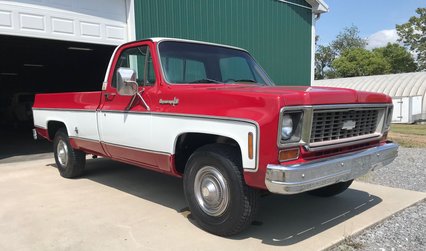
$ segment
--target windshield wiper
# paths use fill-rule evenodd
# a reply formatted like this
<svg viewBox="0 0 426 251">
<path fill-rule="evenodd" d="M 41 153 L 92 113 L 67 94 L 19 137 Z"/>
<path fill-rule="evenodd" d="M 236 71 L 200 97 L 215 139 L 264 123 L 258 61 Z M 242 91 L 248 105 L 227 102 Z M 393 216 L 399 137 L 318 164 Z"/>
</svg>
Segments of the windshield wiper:
<svg viewBox="0 0 426 251">
<path fill-rule="evenodd" d="M 261 83 L 254 81 L 256 80 L 246 79 L 238 79 L 240 80 L 235 80 L 234 83 L 241 82 L 254 83 L 260 85 L 266 85 L 265 83 Z"/>
<path fill-rule="evenodd" d="M 213 79 L 205 78 L 203 79 L 201 79 L 190 82 L 191 83 L 216 83 L 221 84 L 221 82 Z"/>
<path fill-rule="evenodd" d="M 256 81 L 249 79 L 241 79 L 233 81 L 236 82 L 245 82 L 254 83 L 258 83 Z"/>
</svg>

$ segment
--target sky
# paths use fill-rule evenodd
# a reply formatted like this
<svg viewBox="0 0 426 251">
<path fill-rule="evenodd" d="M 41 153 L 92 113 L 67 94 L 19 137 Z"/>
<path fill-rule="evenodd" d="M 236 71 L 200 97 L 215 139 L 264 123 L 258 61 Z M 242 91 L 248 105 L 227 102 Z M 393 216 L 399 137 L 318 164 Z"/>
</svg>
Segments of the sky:
<svg viewBox="0 0 426 251">
<path fill-rule="evenodd" d="M 368 49 L 384 46 L 389 42 L 396 42 L 398 37 L 395 28 L 395 24 L 402 24 L 408 21 L 410 17 L 416 15 L 415 10 L 419 7 L 426 7 L 426 0 L 324 0 L 329 7 L 329 12 L 322 14 L 316 25 L 316 31 L 320 38 L 319 44 L 324 45 L 330 44 L 344 27 L 348 27 L 353 24 L 359 28 L 361 37 L 367 39 L 368 43 Z"/>
</svg>

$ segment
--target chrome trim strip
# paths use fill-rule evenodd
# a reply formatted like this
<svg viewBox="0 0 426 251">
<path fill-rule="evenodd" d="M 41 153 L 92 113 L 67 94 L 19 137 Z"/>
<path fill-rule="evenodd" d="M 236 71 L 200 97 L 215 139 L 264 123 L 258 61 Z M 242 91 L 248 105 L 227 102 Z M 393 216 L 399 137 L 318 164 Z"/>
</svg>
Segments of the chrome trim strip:
<svg viewBox="0 0 426 251">
<path fill-rule="evenodd" d="M 333 148 L 343 147 L 360 144 L 374 141 L 380 139 L 380 137 L 370 137 L 372 138 L 368 138 L 354 141 L 350 141 L 343 143 L 337 143 L 333 145 L 326 145 L 314 147 L 311 147 L 307 145 L 304 146 L 307 151 L 313 152 L 317 151 L 326 150 Z"/>
<path fill-rule="evenodd" d="M 306 146 L 308 148 L 314 148 L 316 149 L 321 147 L 325 145 L 336 145 L 343 146 L 344 144 L 350 142 L 348 143 L 354 144 L 359 141 L 366 140 L 378 139 L 379 138 L 383 135 L 379 133 L 374 133 L 372 134 L 357 136 L 346 138 L 335 140 L 331 140 L 327 141 L 326 140 L 327 144 L 322 143 L 324 142 L 319 142 L 311 143 Z"/>
<path fill-rule="evenodd" d="M 327 105 L 316 105 L 312 106 L 314 110 L 333 109 L 348 109 L 350 110 L 358 108 L 383 108 L 393 104 L 389 103 L 370 103 L 368 104 L 347 104 Z"/>
<path fill-rule="evenodd" d="M 353 153 L 343 154 L 325 159 L 318 160 L 299 164 L 289 165 L 268 165 L 265 178 L 265 182 L 266 186 L 270 192 L 281 194 L 294 194 L 299 193 L 354 179 L 359 177 L 379 166 L 384 166 L 392 162 L 398 156 L 398 145 L 393 143 L 387 143 L 387 144 L 364 150 Z"/>
<path fill-rule="evenodd" d="M 153 37 L 148 39 L 150 40 L 157 43 L 159 43 L 165 41 L 169 41 L 182 42 L 199 44 L 215 46 L 222 47 L 239 50 L 247 52 L 245 49 L 233 46 L 215 43 L 201 41 L 185 39 L 171 38 L 157 37 Z"/>
<path fill-rule="evenodd" d="M 70 139 L 75 139 L 80 140 L 89 141 L 93 143 L 100 143 L 100 141 L 98 140 L 86 138 L 77 136 L 69 136 Z"/>
<path fill-rule="evenodd" d="M 150 115 L 171 116 L 185 117 L 194 118 L 201 118 L 218 120 L 222 120 L 233 121 L 250 123 L 254 125 L 258 128 L 259 126 L 257 122 L 256 121 L 242 118 L 236 118 L 220 116 L 203 115 L 193 114 L 177 113 L 161 112 L 141 111 L 129 111 L 109 110 L 100 110 L 100 112 L 107 113 L 128 113 L 144 115 Z"/>
<path fill-rule="evenodd" d="M 32 108 L 33 112 L 35 110 L 39 110 L 41 111 L 45 110 L 50 111 L 57 111 L 74 112 L 94 112 L 98 111 L 96 109 L 92 110 L 86 109 L 82 109 L 66 108 Z"/>
</svg>

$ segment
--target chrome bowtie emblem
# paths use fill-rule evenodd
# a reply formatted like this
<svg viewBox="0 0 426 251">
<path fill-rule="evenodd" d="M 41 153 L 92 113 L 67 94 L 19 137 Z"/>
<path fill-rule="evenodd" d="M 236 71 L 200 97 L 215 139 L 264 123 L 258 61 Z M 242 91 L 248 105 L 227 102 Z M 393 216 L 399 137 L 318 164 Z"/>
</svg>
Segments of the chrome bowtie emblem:
<svg viewBox="0 0 426 251">
<path fill-rule="evenodd" d="M 356 121 L 350 120 L 346 120 L 348 121 L 344 121 L 343 124 L 342 128 L 340 129 L 347 130 L 351 130 L 355 128 L 356 126 Z"/>
</svg>

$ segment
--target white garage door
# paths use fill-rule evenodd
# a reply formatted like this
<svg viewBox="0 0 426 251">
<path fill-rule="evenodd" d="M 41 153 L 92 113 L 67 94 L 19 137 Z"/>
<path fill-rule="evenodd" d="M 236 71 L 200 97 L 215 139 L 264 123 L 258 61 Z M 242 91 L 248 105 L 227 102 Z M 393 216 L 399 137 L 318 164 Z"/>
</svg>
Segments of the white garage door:
<svg viewBox="0 0 426 251">
<path fill-rule="evenodd" d="M 132 32 L 127 23 L 130 23 L 129 18 L 134 16 L 133 11 L 132 0 L 22 0 L 4 1 L 0 0 L 0 34 L 64 40 L 71 41 L 116 45 L 127 41 L 133 38 Z"/>
</svg>

